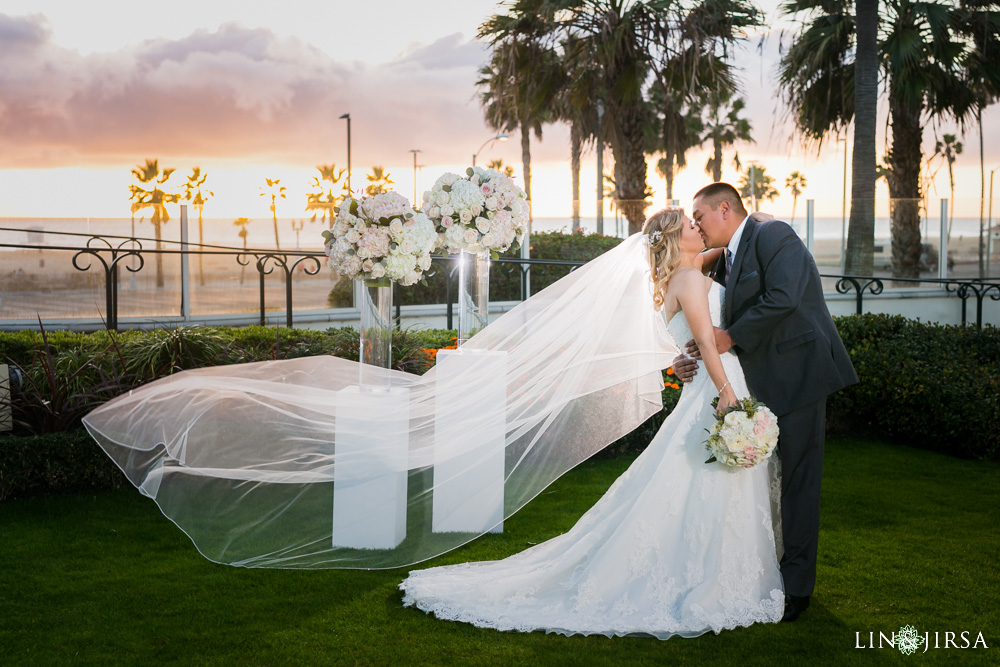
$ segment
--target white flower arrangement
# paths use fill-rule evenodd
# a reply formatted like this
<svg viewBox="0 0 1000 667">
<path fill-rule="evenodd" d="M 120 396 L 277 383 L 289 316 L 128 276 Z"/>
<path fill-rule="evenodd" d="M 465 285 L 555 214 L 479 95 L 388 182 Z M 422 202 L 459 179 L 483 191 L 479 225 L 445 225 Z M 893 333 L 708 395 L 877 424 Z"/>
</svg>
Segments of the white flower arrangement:
<svg viewBox="0 0 1000 667">
<path fill-rule="evenodd" d="M 337 215 L 331 230 L 323 230 L 324 245 L 330 267 L 354 279 L 395 281 L 405 286 L 415 284 L 431 266 L 431 256 L 438 239 L 434 224 L 425 214 L 414 210 L 407 199 L 394 191 L 360 199 L 346 198 L 336 210 Z"/>
<path fill-rule="evenodd" d="M 705 463 L 711 463 L 717 461 L 732 467 L 750 468 L 766 460 L 772 453 L 776 445 L 779 433 L 777 419 L 771 410 L 762 403 L 755 401 L 752 397 L 748 397 L 721 414 L 708 432 L 709 436 L 705 444 L 712 456 Z"/>
<path fill-rule="evenodd" d="M 464 249 L 472 253 L 489 252 L 495 256 L 511 247 L 514 242 L 522 243 L 528 219 L 528 206 L 525 193 L 511 178 L 495 170 L 472 167 L 466 170 L 466 178 L 450 172 L 439 177 L 432 188 L 423 194 L 422 210 L 435 225 L 438 236 L 438 248 L 448 253 L 456 253 Z"/>
</svg>

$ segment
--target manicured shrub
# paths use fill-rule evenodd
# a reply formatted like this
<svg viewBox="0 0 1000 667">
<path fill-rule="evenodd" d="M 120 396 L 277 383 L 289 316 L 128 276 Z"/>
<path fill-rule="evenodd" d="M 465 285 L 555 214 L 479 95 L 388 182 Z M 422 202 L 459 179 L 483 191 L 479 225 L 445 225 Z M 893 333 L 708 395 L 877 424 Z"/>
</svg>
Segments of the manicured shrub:
<svg viewBox="0 0 1000 667">
<path fill-rule="evenodd" d="M 82 414 L 120 393 L 183 368 L 327 354 L 350 359 L 358 359 L 358 331 L 344 327 L 319 331 L 253 326 L 240 328 L 192 327 L 166 332 L 135 331 L 82 334 L 63 332 L 32 332 L 0 333 L 0 353 L 5 361 L 23 368 L 26 382 L 11 395 L 16 427 L 13 435 L 0 437 L 0 498 L 119 486 L 122 482 L 114 466 L 79 427 Z M 964 458 L 1000 460 L 1000 330 L 989 326 L 982 328 L 932 325 L 895 316 L 865 315 L 837 318 L 836 323 L 861 380 L 828 400 L 828 429 L 853 435 L 873 434 Z M 447 330 L 394 331 L 392 367 L 421 375 L 434 365 L 436 350 L 454 345 L 455 332 Z M 664 375 L 663 411 L 604 450 L 603 456 L 643 451 L 680 397 L 680 385 L 672 375 Z"/>
<path fill-rule="evenodd" d="M 836 394 L 828 400 L 828 422 L 831 430 L 856 435 L 868 433 L 891 437 L 904 443 L 966 458 L 1000 460 L 1000 329 L 988 326 L 980 330 L 970 326 L 946 326 L 924 323 L 897 316 L 867 314 L 837 318 L 837 325 L 861 382 Z"/>
<path fill-rule="evenodd" d="M 352 328 L 333 328 L 323 331 L 254 326 L 242 328 L 186 326 L 172 329 L 63 335 L 67 332 L 34 332 L 0 333 L 0 349 L 6 352 L 0 360 L 21 370 L 23 380 L 20 387 L 12 387 L 10 402 L 16 435 L 51 433 L 79 428 L 82 416 L 108 400 L 148 382 L 184 369 L 277 359 L 285 359 L 326 354 L 356 360 L 359 356 L 359 333 Z M 392 368 L 422 375 L 433 364 L 433 356 L 425 350 L 450 344 L 453 332 L 421 334 L 409 331 L 395 331 L 393 335 Z"/>
<path fill-rule="evenodd" d="M 124 475 L 84 429 L 26 437 L 0 436 L 0 501 L 15 498 L 120 488 L 129 483 Z"/>
</svg>

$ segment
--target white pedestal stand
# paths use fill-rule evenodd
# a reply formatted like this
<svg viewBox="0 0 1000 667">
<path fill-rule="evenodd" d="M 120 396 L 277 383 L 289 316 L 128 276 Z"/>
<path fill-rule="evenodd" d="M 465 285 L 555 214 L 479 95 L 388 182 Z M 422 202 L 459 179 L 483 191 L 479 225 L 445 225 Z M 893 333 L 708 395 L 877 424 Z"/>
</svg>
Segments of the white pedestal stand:
<svg viewBox="0 0 1000 667">
<path fill-rule="evenodd" d="M 338 396 L 336 419 L 335 450 L 336 462 L 333 511 L 333 546 L 366 549 L 392 549 L 399 545 L 406 536 L 409 407 L 409 389 L 396 387 L 374 391 L 353 386 L 343 389 Z"/>
<path fill-rule="evenodd" d="M 506 352 L 460 349 L 439 351 L 436 358 L 436 406 L 432 528 L 433 532 L 501 532 L 504 515 L 506 368 L 507 356 Z M 475 410 L 458 412 L 452 408 L 458 401 L 467 400 L 471 391 L 475 393 Z"/>
</svg>

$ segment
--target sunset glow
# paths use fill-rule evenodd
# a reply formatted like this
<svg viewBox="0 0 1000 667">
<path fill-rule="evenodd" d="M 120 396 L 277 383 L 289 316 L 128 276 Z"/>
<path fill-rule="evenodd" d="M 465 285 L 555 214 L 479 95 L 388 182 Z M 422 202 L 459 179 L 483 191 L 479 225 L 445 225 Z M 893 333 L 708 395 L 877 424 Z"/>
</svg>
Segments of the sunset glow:
<svg viewBox="0 0 1000 667">
<path fill-rule="evenodd" d="M 153 22 L 129 3 L 7 0 L 0 21 L 0 159 L 0 217 L 128 217 L 130 170 L 148 158 L 177 169 L 169 184 L 178 188 L 195 165 L 208 174 L 207 188 L 216 194 L 205 207 L 206 217 L 269 217 L 268 203 L 258 195 L 265 178 L 279 179 L 289 189 L 277 212 L 281 218 L 308 217 L 304 203 L 318 164 L 347 166 L 346 125 L 338 116 L 350 112 L 352 120 L 352 181 L 357 191 L 373 165 L 385 166 L 402 195 L 414 196 L 413 149 L 419 149 L 418 192 L 445 171 L 463 171 L 477 147 L 496 133 L 484 123 L 474 82 L 489 50 L 473 37 L 482 20 L 503 8 L 496 2 L 385 2 L 376 20 L 361 3 L 286 2 L 278 12 L 272 3 L 174 3 Z M 755 159 L 776 179 L 781 196 L 767 207 L 788 217 L 793 201 L 783 183 L 790 171 L 801 170 L 810 181 L 797 207 L 804 215 L 804 198 L 816 199 L 818 216 L 840 214 L 844 177 L 844 143 L 828 142 L 820 153 L 802 148 L 780 106 L 774 82 L 780 35 L 775 1 L 762 3 L 774 29 L 748 38 L 743 55 L 743 82 L 755 143 L 735 146 L 744 164 Z M 540 143 L 532 137 L 532 198 L 535 217 L 568 218 L 571 206 L 568 128 L 549 124 Z M 977 215 L 980 191 L 978 137 L 973 126 L 960 138 L 966 146 L 955 167 L 960 215 Z M 688 153 L 688 166 L 675 181 L 675 196 L 683 205 L 709 178 L 703 170 L 709 151 L 699 148 Z M 995 104 L 983 115 L 986 171 L 1000 162 L 1000 117 Z M 491 145 L 479 155 L 480 164 L 500 158 L 522 176 L 520 136 L 512 131 L 510 141 Z M 581 213 L 593 217 L 597 197 L 594 149 L 584 153 L 581 181 Z M 665 186 L 650 157 L 647 179 L 654 192 L 653 205 L 665 203 Z M 947 169 L 941 169 L 930 192 L 932 198 L 949 196 Z M 955 128 L 930 128 L 925 133 L 925 155 L 932 153 L 935 136 Z M 737 180 L 730 149 L 725 157 L 724 179 Z M 877 153 L 884 153 L 884 120 Z M 608 149 L 604 164 L 610 173 L 613 157 Z M 888 196 L 880 182 L 878 198 Z"/>
</svg>

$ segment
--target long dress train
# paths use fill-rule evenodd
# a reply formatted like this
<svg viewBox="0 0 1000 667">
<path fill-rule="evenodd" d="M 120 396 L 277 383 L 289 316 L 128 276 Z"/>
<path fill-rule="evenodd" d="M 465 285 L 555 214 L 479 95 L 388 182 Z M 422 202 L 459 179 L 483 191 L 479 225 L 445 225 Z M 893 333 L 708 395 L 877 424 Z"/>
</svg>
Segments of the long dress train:
<svg viewBox="0 0 1000 667">
<path fill-rule="evenodd" d="M 683 391 L 681 398 L 645 451 L 569 532 L 500 561 L 468 563 L 413 571 L 401 585 L 405 603 L 444 618 L 496 629 L 618 636 L 639 633 L 664 638 L 676 635 L 688 637 L 761 622 L 780 621 L 784 600 L 775 535 L 780 541 L 777 458 L 749 470 L 704 463 L 708 455 L 703 443 L 715 413 L 710 403 L 716 391 L 704 369 Z M 723 364 L 738 398 L 747 395 L 746 382 L 735 354 L 723 354 Z M 667 327 L 676 342 L 689 340 L 692 334 L 682 315 L 674 316 Z M 714 282 L 709 294 L 713 321 L 719 324 L 723 288 Z"/>
</svg>

